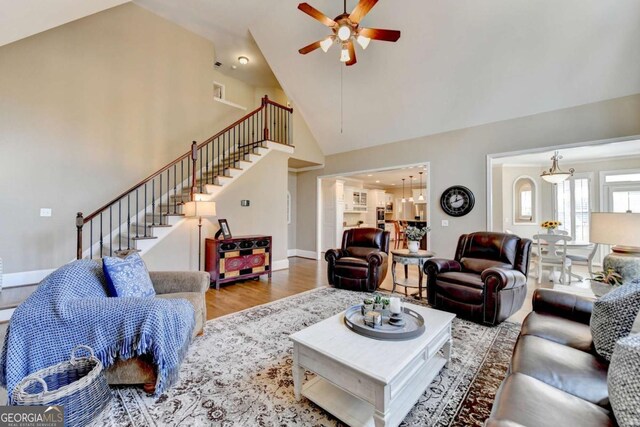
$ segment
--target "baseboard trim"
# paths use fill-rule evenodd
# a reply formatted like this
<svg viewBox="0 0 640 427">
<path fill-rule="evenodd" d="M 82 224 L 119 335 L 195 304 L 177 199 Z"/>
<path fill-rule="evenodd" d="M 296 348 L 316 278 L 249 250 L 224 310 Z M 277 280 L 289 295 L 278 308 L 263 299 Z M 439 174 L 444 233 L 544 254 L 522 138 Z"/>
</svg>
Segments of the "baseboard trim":
<svg viewBox="0 0 640 427">
<path fill-rule="evenodd" d="M 273 262 L 271 268 L 272 266 L 272 271 L 284 270 L 289 268 L 289 262 L 288 258 L 283 260 L 278 260 Z"/>
<path fill-rule="evenodd" d="M 289 250 L 288 251 L 288 257 L 297 257 L 306 258 L 310 259 L 317 260 L 317 253 L 314 251 L 310 251 L 298 249 L 291 249 Z"/>
<path fill-rule="evenodd" d="M 56 269 L 46 269 L 42 270 L 38 270 L 4 274 L 2 274 L 2 287 L 4 288 L 22 286 L 32 284 L 37 284 L 48 275 Z"/>
</svg>

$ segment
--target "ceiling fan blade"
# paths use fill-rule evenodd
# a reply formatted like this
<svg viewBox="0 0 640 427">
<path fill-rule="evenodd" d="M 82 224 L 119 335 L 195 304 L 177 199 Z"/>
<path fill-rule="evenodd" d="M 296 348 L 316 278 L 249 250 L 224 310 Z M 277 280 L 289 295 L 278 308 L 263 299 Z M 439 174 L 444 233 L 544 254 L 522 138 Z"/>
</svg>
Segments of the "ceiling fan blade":
<svg viewBox="0 0 640 427">
<path fill-rule="evenodd" d="M 371 39 L 384 41 L 395 42 L 400 38 L 401 32 L 397 30 L 380 29 L 368 28 L 361 28 L 359 31 L 359 35 L 370 38 Z"/>
<path fill-rule="evenodd" d="M 313 51 L 321 47 L 321 41 L 316 41 L 300 49 L 299 48 L 299 53 L 304 55 Z"/>
<path fill-rule="evenodd" d="M 354 46 L 352 41 L 348 41 L 348 48 L 350 59 L 350 60 L 346 62 L 346 66 L 350 66 L 355 65 L 357 61 Z"/>
<path fill-rule="evenodd" d="M 361 0 L 358 4 L 354 9 L 349 16 L 349 19 L 354 23 L 359 23 L 370 10 L 374 7 L 378 0 Z"/>
<path fill-rule="evenodd" d="M 321 12 L 313 7 L 307 3 L 301 3 L 298 5 L 298 9 L 312 17 L 320 22 L 324 25 L 328 27 L 334 27 L 337 25 L 335 21 L 329 18 Z"/>
</svg>

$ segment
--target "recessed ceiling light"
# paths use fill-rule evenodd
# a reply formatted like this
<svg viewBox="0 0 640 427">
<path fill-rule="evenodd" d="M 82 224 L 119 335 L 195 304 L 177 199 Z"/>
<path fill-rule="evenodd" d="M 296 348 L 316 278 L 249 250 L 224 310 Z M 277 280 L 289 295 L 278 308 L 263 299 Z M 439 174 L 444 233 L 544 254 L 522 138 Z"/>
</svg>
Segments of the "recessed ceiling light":
<svg viewBox="0 0 640 427">
<path fill-rule="evenodd" d="M 380 183 L 380 181 L 378 180 L 374 181 L 377 183 Z"/>
<path fill-rule="evenodd" d="M 245 65 L 249 63 L 249 58 L 245 56 L 240 56 L 239 58 L 238 56 L 238 61 L 241 65 Z"/>
<path fill-rule="evenodd" d="M 371 174 L 366 175 L 369 177 L 370 177 L 373 175 Z"/>
<path fill-rule="evenodd" d="M 235 70 L 236 68 L 237 70 L 237 66 L 235 65 L 231 65 L 231 68 Z"/>
<path fill-rule="evenodd" d="M 397 184 L 393 183 L 390 185 L 394 186 Z"/>
</svg>

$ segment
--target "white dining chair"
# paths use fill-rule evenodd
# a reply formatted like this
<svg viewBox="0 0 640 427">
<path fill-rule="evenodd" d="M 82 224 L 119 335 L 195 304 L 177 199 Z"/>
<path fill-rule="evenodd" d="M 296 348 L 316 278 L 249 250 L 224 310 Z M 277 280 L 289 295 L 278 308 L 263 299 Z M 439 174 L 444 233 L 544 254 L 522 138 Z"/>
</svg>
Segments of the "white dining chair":
<svg viewBox="0 0 640 427">
<path fill-rule="evenodd" d="M 581 281 L 585 278 L 579 275 L 572 272 L 572 266 L 576 265 L 587 266 L 589 274 L 589 278 L 593 278 L 593 265 L 592 267 L 593 260 L 598 249 L 598 245 L 599 244 L 595 243 L 590 246 L 590 250 L 586 255 L 582 254 L 568 253 L 567 258 L 571 260 L 571 264 L 569 267 L 569 274 L 570 278 L 574 277 Z"/>
<path fill-rule="evenodd" d="M 571 236 L 564 234 L 537 234 L 532 237 L 535 240 L 538 254 L 537 265 L 538 283 L 542 282 L 542 272 L 545 267 L 550 268 L 550 278 L 554 278 L 556 270 L 560 268 L 560 282 L 564 284 L 571 281 L 569 273 L 572 261 L 567 257 L 567 242 L 572 240 Z"/>
</svg>

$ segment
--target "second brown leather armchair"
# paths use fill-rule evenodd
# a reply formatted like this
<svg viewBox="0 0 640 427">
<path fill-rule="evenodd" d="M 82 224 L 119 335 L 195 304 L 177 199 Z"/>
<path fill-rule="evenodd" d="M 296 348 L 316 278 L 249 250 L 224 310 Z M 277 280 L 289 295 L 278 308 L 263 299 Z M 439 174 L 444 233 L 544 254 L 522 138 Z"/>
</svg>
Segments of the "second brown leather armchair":
<svg viewBox="0 0 640 427">
<path fill-rule="evenodd" d="M 463 316 L 482 323 L 493 325 L 500 323 L 520 309 L 525 299 L 527 290 L 526 286 L 531 246 L 531 240 L 521 238 L 512 234 L 488 232 L 477 232 L 460 236 L 454 260 L 438 259 L 430 259 L 425 263 L 424 271 L 427 275 L 427 297 L 432 306 L 455 312 Z"/>
<path fill-rule="evenodd" d="M 329 283 L 337 287 L 349 290 L 374 292 L 386 277 L 388 266 L 389 232 L 374 228 L 355 228 L 344 231 L 341 249 L 330 249 L 325 254 L 325 258 L 328 263 L 328 270 L 327 274 Z"/>
</svg>

